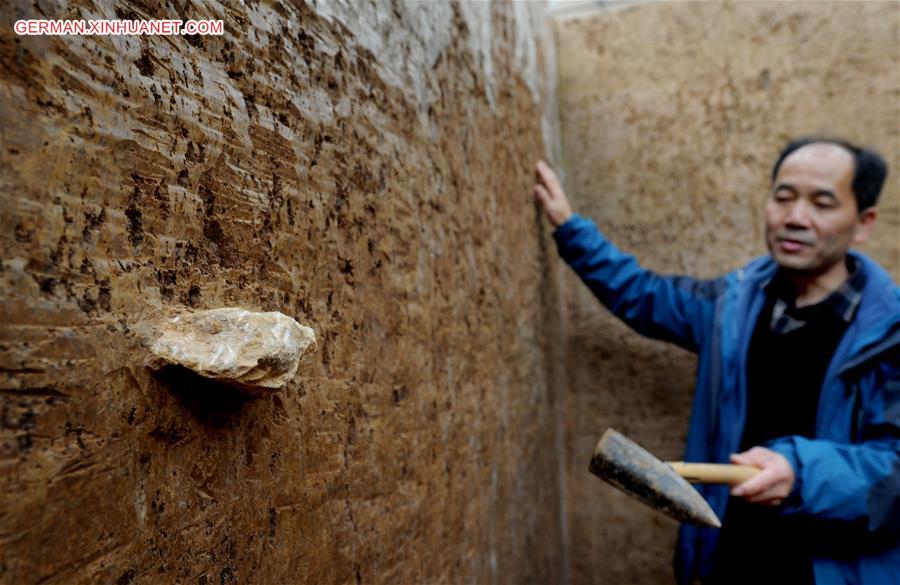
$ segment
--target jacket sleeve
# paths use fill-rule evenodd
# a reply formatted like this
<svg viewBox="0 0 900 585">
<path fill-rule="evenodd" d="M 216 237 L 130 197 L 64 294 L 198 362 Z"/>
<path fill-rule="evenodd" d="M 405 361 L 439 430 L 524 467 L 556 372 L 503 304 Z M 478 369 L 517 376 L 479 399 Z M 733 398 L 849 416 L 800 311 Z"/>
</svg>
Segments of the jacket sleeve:
<svg viewBox="0 0 900 585">
<path fill-rule="evenodd" d="M 869 420 L 863 430 L 861 443 L 853 444 L 791 436 L 770 441 L 766 446 L 784 455 L 794 468 L 796 478 L 792 492 L 782 508 L 783 514 L 803 514 L 826 520 L 833 520 L 864 524 L 868 532 L 900 538 L 900 370 L 894 370 L 893 375 L 883 385 L 874 404 L 868 407 Z"/>
<path fill-rule="evenodd" d="M 672 342 L 692 351 L 698 351 L 711 327 L 717 295 L 724 289 L 725 279 L 699 280 L 682 276 L 663 276 L 642 268 L 634 257 L 620 251 L 602 235 L 594 223 L 576 214 L 553 233 L 560 255 L 578 275 L 600 301 L 604 305 L 633 329 L 646 336 Z"/>
</svg>

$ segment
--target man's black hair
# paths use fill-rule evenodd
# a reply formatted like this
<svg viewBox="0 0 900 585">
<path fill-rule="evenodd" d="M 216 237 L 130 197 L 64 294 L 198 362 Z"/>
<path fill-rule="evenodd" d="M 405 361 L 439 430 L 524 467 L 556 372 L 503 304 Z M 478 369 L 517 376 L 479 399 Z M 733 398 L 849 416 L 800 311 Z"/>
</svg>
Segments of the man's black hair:
<svg viewBox="0 0 900 585">
<path fill-rule="evenodd" d="M 771 177 L 773 183 L 784 160 L 795 151 L 807 145 L 818 143 L 832 144 L 844 148 L 853 156 L 855 165 L 852 187 L 856 200 L 858 211 L 862 211 L 876 204 L 887 175 L 887 165 L 883 158 L 875 151 L 857 146 L 843 139 L 830 137 L 808 136 L 793 140 L 784 147 L 774 165 Z"/>
</svg>

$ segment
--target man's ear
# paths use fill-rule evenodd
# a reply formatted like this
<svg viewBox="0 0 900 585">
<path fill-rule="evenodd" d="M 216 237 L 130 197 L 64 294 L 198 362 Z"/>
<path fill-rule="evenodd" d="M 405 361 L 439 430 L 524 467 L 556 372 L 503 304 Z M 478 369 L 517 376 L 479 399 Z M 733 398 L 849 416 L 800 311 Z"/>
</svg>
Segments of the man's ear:
<svg viewBox="0 0 900 585">
<path fill-rule="evenodd" d="M 859 213 L 854 235 L 853 240 L 854 244 L 860 244 L 866 241 L 870 235 L 874 227 L 875 221 L 877 217 L 877 211 L 873 206 L 866 209 Z"/>
</svg>

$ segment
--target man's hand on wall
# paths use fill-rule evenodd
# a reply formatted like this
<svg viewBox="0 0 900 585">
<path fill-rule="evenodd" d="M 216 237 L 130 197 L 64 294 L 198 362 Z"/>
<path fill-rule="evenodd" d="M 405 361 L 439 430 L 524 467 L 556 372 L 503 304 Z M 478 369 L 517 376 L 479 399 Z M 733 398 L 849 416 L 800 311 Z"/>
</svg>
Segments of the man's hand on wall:
<svg viewBox="0 0 900 585">
<path fill-rule="evenodd" d="M 732 463 L 757 467 L 762 470 L 751 478 L 737 485 L 731 492 L 732 496 L 742 497 L 750 502 L 771 506 L 777 506 L 791 493 L 795 480 L 795 473 L 791 465 L 785 457 L 775 451 L 762 447 L 754 447 L 742 453 L 730 455 Z"/>
<path fill-rule="evenodd" d="M 537 182 L 534 188 L 534 197 L 541 204 L 552 223 L 557 227 L 566 222 L 572 215 L 571 207 L 561 186 L 557 176 L 551 168 L 544 161 L 539 161 L 536 166 L 536 176 Z"/>
</svg>

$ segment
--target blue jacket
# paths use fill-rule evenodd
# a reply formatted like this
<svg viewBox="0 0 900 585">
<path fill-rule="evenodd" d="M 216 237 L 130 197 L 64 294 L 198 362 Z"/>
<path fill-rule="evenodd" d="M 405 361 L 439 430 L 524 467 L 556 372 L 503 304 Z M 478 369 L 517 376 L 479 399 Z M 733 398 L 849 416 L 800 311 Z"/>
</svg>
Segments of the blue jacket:
<svg viewBox="0 0 900 585">
<path fill-rule="evenodd" d="M 827 370 L 820 395 L 815 440 L 791 435 L 765 444 L 790 460 L 797 476 L 793 491 L 779 508 L 784 515 L 802 515 L 812 520 L 808 538 L 814 550 L 814 574 L 818 584 L 900 584 L 900 291 L 883 269 L 864 255 L 850 251 L 866 275 L 865 290 L 856 315 L 837 348 Z M 778 268 L 770 256 L 755 259 L 743 268 L 716 279 L 702 280 L 679 276 L 662 276 L 640 267 L 635 258 L 622 252 L 604 238 L 593 223 L 576 214 L 554 233 L 559 252 L 604 305 L 640 334 L 675 343 L 698 354 L 698 370 L 685 461 L 726 463 L 739 446 L 746 413 L 746 361 L 752 330 L 765 301 L 763 289 Z M 682 524 L 675 560 L 677 582 L 686 584 L 710 574 L 719 530 Z M 727 486 L 698 486 L 718 516 L 723 517 L 728 498 Z"/>
</svg>

